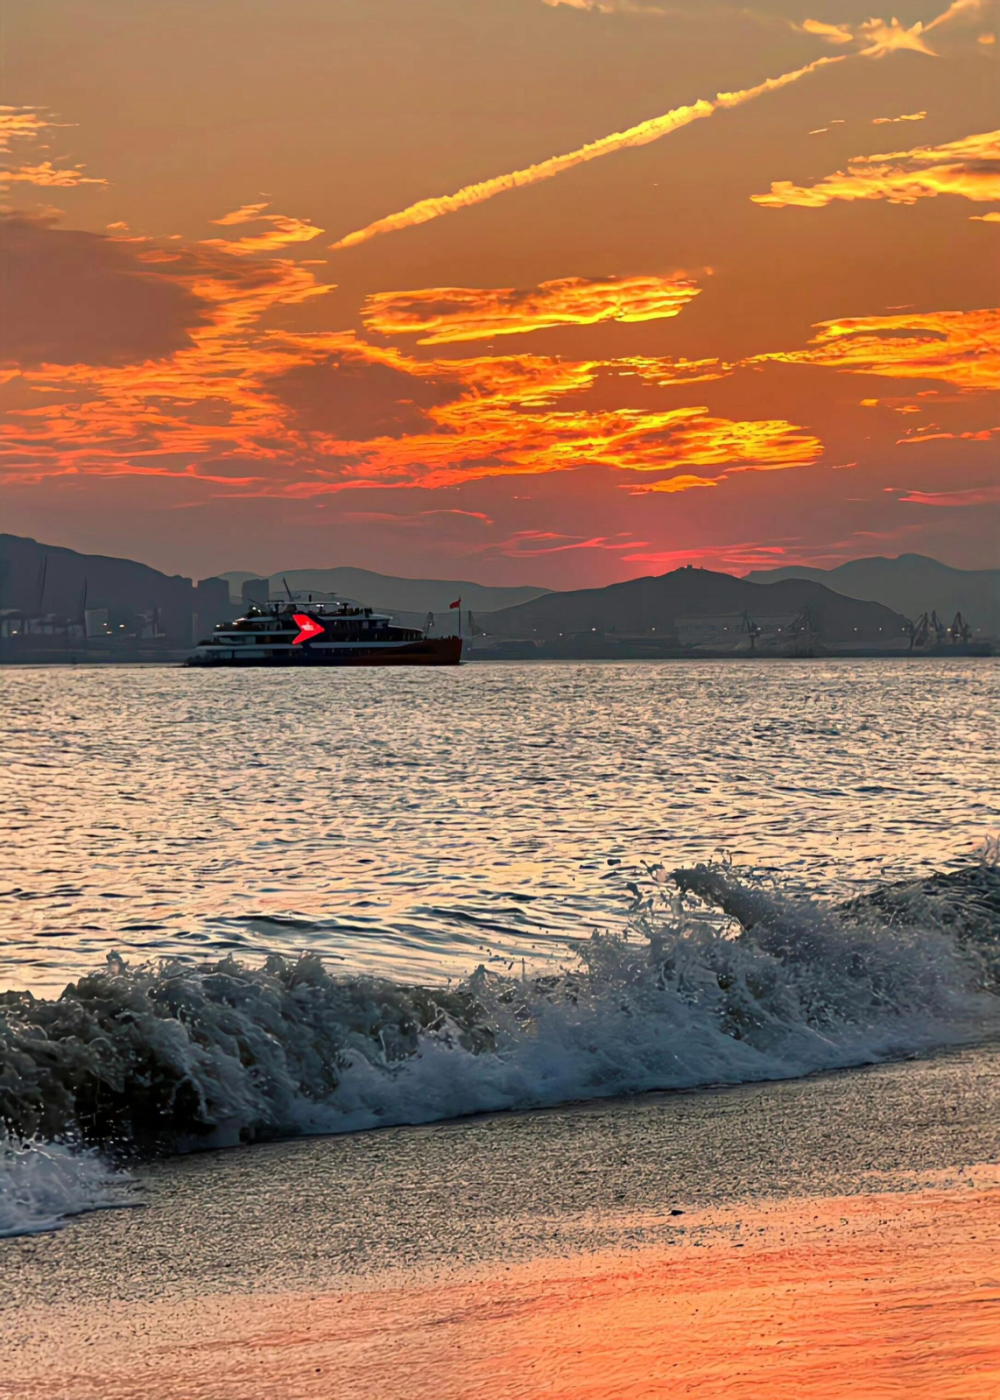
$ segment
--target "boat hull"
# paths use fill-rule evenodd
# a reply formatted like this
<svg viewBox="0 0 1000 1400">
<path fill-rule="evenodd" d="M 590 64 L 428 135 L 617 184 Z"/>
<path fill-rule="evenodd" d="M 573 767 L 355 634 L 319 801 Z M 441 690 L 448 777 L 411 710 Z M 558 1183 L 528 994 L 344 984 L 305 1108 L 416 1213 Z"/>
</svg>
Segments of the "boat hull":
<svg viewBox="0 0 1000 1400">
<path fill-rule="evenodd" d="M 195 653 L 186 661 L 189 666 L 214 668 L 277 667 L 363 667 L 460 665 L 463 642 L 460 637 L 445 638 L 427 638 L 420 641 L 364 647 L 305 645 L 268 655 L 255 654 L 253 648 L 218 648 L 216 655 Z"/>
</svg>

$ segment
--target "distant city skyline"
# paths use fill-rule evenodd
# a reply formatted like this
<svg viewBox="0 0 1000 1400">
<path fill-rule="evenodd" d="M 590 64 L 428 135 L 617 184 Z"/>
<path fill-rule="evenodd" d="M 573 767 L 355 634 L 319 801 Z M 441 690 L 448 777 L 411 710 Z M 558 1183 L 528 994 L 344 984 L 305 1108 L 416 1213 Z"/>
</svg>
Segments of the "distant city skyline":
<svg viewBox="0 0 1000 1400">
<path fill-rule="evenodd" d="M 5 151 L 0 529 L 80 551 L 117 555 L 190 576 L 345 564 L 391 574 L 576 589 L 694 564 L 730 572 L 917 552 L 964 569 L 1000 564 L 1000 295 L 1000 116 L 994 6 L 983 0 L 907 4 L 902 18 L 870 19 L 871 4 L 779 0 L 751 10 L 705 0 L 666 5 L 609 0 L 305 0 L 172 8 L 119 0 L 39 0 L 7 17 L 7 106 L 0 110 L 0 147 Z"/>
</svg>

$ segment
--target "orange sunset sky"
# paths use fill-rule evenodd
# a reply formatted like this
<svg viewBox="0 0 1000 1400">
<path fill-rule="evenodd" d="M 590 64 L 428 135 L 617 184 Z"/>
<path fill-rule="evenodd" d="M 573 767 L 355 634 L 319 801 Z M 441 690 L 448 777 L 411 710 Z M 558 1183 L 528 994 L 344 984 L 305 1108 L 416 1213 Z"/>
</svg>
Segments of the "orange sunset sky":
<svg viewBox="0 0 1000 1400">
<path fill-rule="evenodd" d="M 1000 564 L 1000 90 L 994 7 L 984 0 L 901 1 L 880 19 L 864 4 L 782 0 L 747 7 L 700 0 L 290 0 L 35 0 L 8 11 L 1 133 L 4 157 L 1 529 L 190 574 L 351 564 L 392 572 L 579 587 L 694 563 L 730 570 L 916 551 L 968 568 Z"/>
</svg>

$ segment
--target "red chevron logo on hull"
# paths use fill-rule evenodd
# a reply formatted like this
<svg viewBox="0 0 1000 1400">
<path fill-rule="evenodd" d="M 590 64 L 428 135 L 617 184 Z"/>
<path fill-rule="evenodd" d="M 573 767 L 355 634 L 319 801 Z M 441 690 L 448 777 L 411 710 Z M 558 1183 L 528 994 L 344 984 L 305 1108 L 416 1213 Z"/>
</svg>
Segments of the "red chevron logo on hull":
<svg viewBox="0 0 1000 1400">
<path fill-rule="evenodd" d="M 302 614 L 293 614 L 293 620 L 300 629 L 299 633 L 293 641 L 293 645 L 298 645 L 312 640 L 326 630 L 312 617 Z"/>
</svg>

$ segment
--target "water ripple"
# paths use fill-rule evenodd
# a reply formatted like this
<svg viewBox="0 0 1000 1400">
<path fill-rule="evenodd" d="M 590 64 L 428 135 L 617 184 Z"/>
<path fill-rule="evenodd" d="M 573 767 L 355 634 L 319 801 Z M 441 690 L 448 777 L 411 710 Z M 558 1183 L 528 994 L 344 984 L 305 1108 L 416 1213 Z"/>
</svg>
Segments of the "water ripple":
<svg viewBox="0 0 1000 1400">
<path fill-rule="evenodd" d="M 0 751 L 0 809 L 7 861 L 0 893 L 1 985 L 55 989 L 115 948 L 196 956 L 235 946 L 250 954 L 308 948 L 365 971 L 427 980 L 459 974 L 485 958 L 560 956 L 595 928 L 621 926 L 645 860 L 685 865 L 724 850 L 741 863 L 835 896 L 863 881 L 939 867 L 1000 826 L 996 764 L 998 661 L 484 664 L 437 672 L 198 672 L 166 668 L 5 668 Z"/>
</svg>

